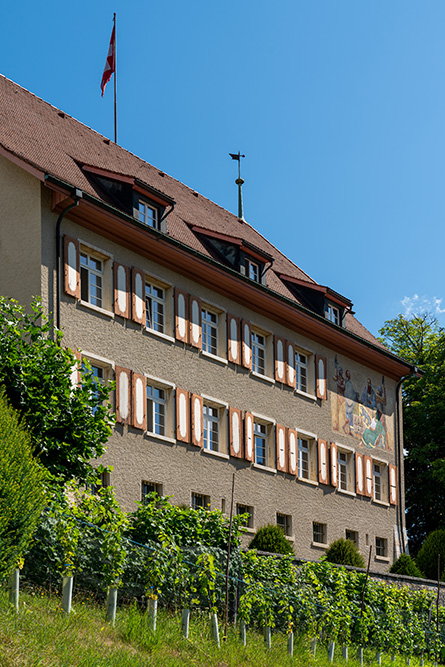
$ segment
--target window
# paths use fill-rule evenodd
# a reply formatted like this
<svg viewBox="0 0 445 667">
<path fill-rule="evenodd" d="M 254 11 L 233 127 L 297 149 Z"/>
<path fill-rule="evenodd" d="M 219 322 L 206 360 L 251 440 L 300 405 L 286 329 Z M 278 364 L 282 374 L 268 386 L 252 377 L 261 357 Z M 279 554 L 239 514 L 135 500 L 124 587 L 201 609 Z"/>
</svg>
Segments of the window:
<svg viewBox="0 0 445 667">
<path fill-rule="evenodd" d="M 341 325 L 341 317 L 340 310 L 338 307 L 334 306 L 331 304 L 327 304 L 326 314 L 326 318 L 332 322 L 337 325 Z"/>
<path fill-rule="evenodd" d="M 99 358 L 95 358 L 90 354 L 82 356 L 82 361 L 81 368 L 83 373 L 90 369 L 92 374 L 93 386 L 97 388 L 95 389 L 91 386 L 91 396 L 97 399 L 99 396 L 98 385 L 105 386 L 112 376 L 112 371 L 113 363 L 107 360 Z M 93 409 L 93 413 L 97 411 L 97 406 Z"/>
<path fill-rule="evenodd" d="M 261 273 L 259 264 L 246 257 L 245 260 L 245 272 L 247 277 L 257 282 L 260 282 Z"/>
<path fill-rule="evenodd" d="M 149 500 L 148 496 L 155 493 L 159 496 L 163 496 L 163 486 L 162 484 L 149 481 L 144 481 L 144 479 L 141 483 L 141 500 L 144 504 Z"/>
<path fill-rule="evenodd" d="M 306 439 L 298 437 L 297 445 L 298 451 L 298 468 L 300 477 L 306 479 L 310 479 L 310 448 L 309 441 Z"/>
<path fill-rule="evenodd" d="M 373 461 L 373 498 L 375 501 L 385 503 L 388 499 L 387 465 L 385 463 Z"/>
<path fill-rule="evenodd" d="M 374 463 L 373 468 L 373 481 L 374 495 L 374 499 L 380 501 L 382 500 L 382 483 L 381 466 Z"/>
<path fill-rule="evenodd" d="M 355 493 L 355 491 L 353 457 L 353 452 L 338 445 L 337 450 L 338 483 L 338 490 L 344 492 L 351 493 Z"/>
<path fill-rule="evenodd" d="M 248 514 L 248 516 L 244 521 L 243 525 L 248 528 L 253 528 L 254 524 L 253 520 L 254 510 L 253 506 L 248 506 L 243 504 L 237 503 L 236 506 L 236 515 Z"/>
<path fill-rule="evenodd" d="M 378 557 L 382 557 L 386 558 L 387 556 L 387 542 L 386 538 L 376 537 L 376 556 Z"/>
<path fill-rule="evenodd" d="M 295 357 L 296 383 L 296 389 L 303 392 L 308 392 L 308 356 L 296 350 Z"/>
<path fill-rule="evenodd" d="M 356 545 L 354 546 L 358 547 L 358 533 L 359 532 L 347 529 L 345 531 L 345 539 L 351 541 Z"/>
<path fill-rule="evenodd" d="M 210 505 L 210 496 L 198 493 L 192 492 L 191 497 L 191 508 L 195 509 L 199 508 L 208 509 Z"/>
<path fill-rule="evenodd" d="M 147 433 L 156 436 L 163 438 L 173 438 L 174 422 L 174 402 L 172 399 L 172 393 L 173 385 L 162 380 L 155 378 L 147 377 L 146 393 L 147 405 Z"/>
<path fill-rule="evenodd" d="M 218 314 L 206 308 L 202 308 L 202 351 L 212 354 L 216 356 L 218 353 Z"/>
<path fill-rule="evenodd" d="M 254 433 L 255 455 L 255 462 L 260 465 L 267 466 L 267 425 L 254 420 Z"/>
<path fill-rule="evenodd" d="M 251 336 L 251 344 L 252 366 L 252 371 L 262 375 L 266 375 L 266 337 L 263 335 L 253 330 L 252 329 Z"/>
<path fill-rule="evenodd" d="M 81 300 L 100 308 L 104 307 L 103 279 L 104 277 L 104 261 L 82 250 L 80 253 L 80 278 Z"/>
<path fill-rule="evenodd" d="M 292 536 L 292 516 L 280 513 L 277 513 L 276 518 L 277 526 L 281 528 L 285 536 Z"/>
<path fill-rule="evenodd" d="M 145 286 L 146 319 L 146 328 L 161 333 L 165 333 L 165 289 L 149 282 L 147 282 Z"/>
<path fill-rule="evenodd" d="M 105 471 L 100 474 L 100 478 L 96 482 L 92 483 L 90 482 L 85 484 L 85 490 L 89 491 L 93 495 L 97 494 L 98 490 L 102 487 L 107 487 L 111 485 L 110 473 L 109 471 Z"/>
<path fill-rule="evenodd" d="M 146 202 L 140 199 L 138 203 L 138 213 L 139 221 L 146 225 L 159 230 L 159 222 L 158 220 L 159 216 L 158 209 L 150 205 Z"/>
<path fill-rule="evenodd" d="M 203 418 L 204 448 L 213 451 L 218 451 L 219 447 L 219 409 L 203 403 Z"/>
<path fill-rule="evenodd" d="M 327 544 L 327 525 L 322 523 L 313 522 L 313 542 L 319 544 Z"/>
</svg>

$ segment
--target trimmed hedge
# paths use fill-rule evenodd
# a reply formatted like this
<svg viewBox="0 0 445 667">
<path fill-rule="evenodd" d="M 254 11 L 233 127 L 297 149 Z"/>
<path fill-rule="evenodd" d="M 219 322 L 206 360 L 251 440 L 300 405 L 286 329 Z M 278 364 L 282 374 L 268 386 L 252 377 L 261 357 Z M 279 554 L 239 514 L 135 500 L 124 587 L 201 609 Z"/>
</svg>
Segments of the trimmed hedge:
<svg viewBox="0 0 445 667">
<path fill-rule="evenodd" d="M 249 545 L 249 549 L 254 549 L 265 552 L 289 555 L 293 555 L 294 553 L 292 546 L 286 538 L 283 532 L 279 526 L 272 524 L 268 524 L 259 528 L 255 534 Z"/>
<path fill-rule="evenodd" d="M 340 538 L 331 544 L 325 554 L 325 560 L 331 563 L 343 565 L 347 565 L 361 568 L 365 567 L 364 559 L 359 552 L 355 544 L 350 540 Z"/>
</svg>

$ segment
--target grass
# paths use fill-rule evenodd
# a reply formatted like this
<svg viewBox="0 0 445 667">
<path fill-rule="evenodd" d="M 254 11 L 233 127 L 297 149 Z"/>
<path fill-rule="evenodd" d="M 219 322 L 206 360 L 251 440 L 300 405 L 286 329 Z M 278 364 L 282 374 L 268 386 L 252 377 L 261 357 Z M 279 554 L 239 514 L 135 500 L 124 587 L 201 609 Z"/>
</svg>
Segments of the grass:
<svg viewBox="0 0 445 667">
<path fill-rule="evenodd" d="M 157 666 L 242 667 L 246 666 L 263 667 L 328 667 L 326 648 L 319 643 L 315 658 L 311 655 L 308 638 L 295 639 L 294 658 L 287 656 L 287 638 L 279 633 L 273 634 L 271 650 L 266 649 L 262 635 L 253 631 L 248 631 L 246 648 L 242 645 L 234 628 L 230 628 L 227 639 L 219 650 L 211 637 L 209 618 L 205 615 L 191 615 L 189 641 L 181 637 L 181 615 L 159 610 L 156 633 L 152 633 L 148 628 L 146 615 L 134 606 L 119 608 L 115 628 L 104 622 L 104 608 L 85 596 L 74 600 L 72 614 L 68 617 L 61 612 L 60 599 L 43 591 L 21 594 L 18 615 L 9 605 L 6 592 L 0 589 L 0 667 L 134 667 Z M 406 662 L 399 657 L 391 663 L 389 656 L 383 656 L 382 666 L 401 667 Z M 365 665 L 377 664 L 371 651 L 365 654 Z M 340 649 L 336 649 L 334 665 L 346 665 L 340 655 Z M 358 667 L 358 662 L 350 658 L 348 665 Z M 414 657 L 410 662 L 413 667 L 420 663 Z"/>
</svg>

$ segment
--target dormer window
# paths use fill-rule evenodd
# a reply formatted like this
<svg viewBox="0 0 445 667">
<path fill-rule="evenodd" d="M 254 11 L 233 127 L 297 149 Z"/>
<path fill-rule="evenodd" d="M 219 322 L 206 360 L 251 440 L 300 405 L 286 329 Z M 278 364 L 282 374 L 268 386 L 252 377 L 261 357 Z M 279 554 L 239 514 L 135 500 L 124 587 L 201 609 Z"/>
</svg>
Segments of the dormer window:
<svg viewBox="0 0 445 667">
<path fill-rule="evenodd" d="M 159 229 L 159 213 L 157 208 L 149 204 L 145 201 L 139 198 L 138 205 L 138 215 L 139 221 L 155 229 Z"/>
<path fill-rule="evenodd" d="M 339 308 L 329 303 L 328 302 L 326 309 L 326 318 L 335 324 L 339 326 L 341 325 L 341 312 Z"/>
<path fill-rule="evenodd" d="M 252 280 L 257 281 L 255 282 L 260 282 L 260 265 L 257 263 L 246 257 L 245 260 L 245 268 L 246 276 Z"/>
</svg>

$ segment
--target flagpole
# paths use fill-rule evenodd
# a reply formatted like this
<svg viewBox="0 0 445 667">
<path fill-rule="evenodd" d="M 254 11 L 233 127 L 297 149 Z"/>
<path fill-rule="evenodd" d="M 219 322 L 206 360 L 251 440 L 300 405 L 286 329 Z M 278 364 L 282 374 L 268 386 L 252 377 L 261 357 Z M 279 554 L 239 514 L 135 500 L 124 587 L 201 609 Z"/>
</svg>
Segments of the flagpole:
<svg viewBox="0 0 445 667">
<path fill-rule="evenodd" d="M 114 47 L 114 65 L 115 69 L 114 74 L 114 140 L 117 145 L 117 65 L 116 52 L 117 48 L 116 27 L 116 12 L 113 16 L 115 34 Z"/>
</svg>

